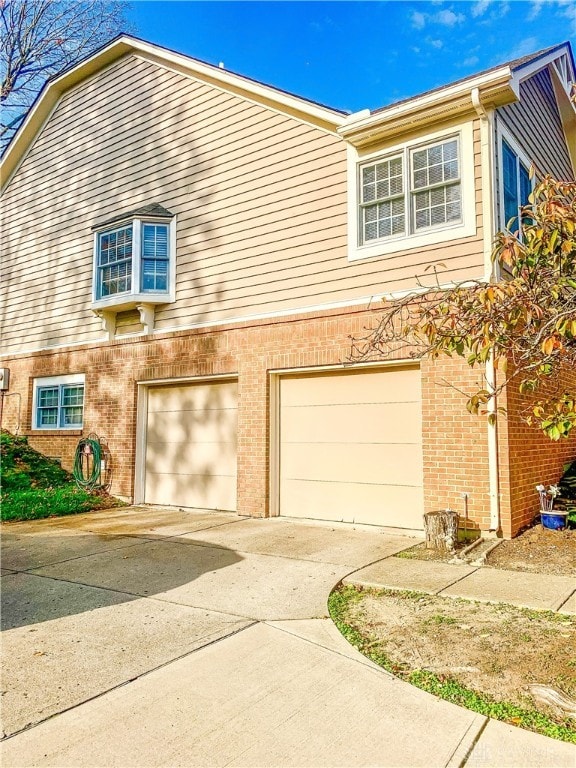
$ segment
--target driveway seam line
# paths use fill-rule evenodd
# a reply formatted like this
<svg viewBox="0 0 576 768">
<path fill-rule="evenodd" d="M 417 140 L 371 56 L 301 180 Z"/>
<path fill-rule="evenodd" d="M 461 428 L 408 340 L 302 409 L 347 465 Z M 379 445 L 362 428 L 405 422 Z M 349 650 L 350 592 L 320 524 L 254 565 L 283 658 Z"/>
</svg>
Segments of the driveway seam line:
<svg viewBox="0 0 576 768">
<path fill-rule="evenodd" d="M 66 563 L 85 558 L 133 547 L 140 545 L 145 542 L 139 541 L 141 542 L 127 544 L 117 547 L 108 548 L 92 553 L 85 553 L 76 557 L 67 558 L 63 560 L 59 560 L 40 565 L 36 565 L 29 568 L 18 570 L 11 568 L 15 573 L 27 573 L 36 569 L 46 568 Z"/>
<path fill-rule="evenodd" d="M 475 747 L 478 743 L 490 721 L 489 717 L 483 715 L 483 721 L 477 731 L 469 747 L 460 761 L 454 768 L 464 768 L 468 761 Z M 470 730 L 474 724 L 474 720 L 461 738 L 458 744 L 451 754 L 449 759 L 445 765 L 450 766 L 451 761 L 457 753 L 460 747 L 463 743 Z"/>
<path fill-rule="evenodd" d="M 110 693 L 133 683 L 141 678 L 189 656 L 208 647 L 233 636 L 260 623 L 257 619 L 244 626 L 236 629 L 201 646 L 195 648 L 141 673 L 112 687 L 98 693 L 78 703 L 42 719 L 0 739 L 0 743 L 7 741 L 25 732 L 36 728 L 44 723 L 68 712 L 83 706 Z"/>
<path fill-rule="evenodd" d="M 219 611 L 201 606 L 188 604 L 165 599 L 152 595 L 141 594 L 88 583 L 61 578 L 53 576 L 22 571 L 21 573 L 72 585 L 85 587 L 121 595 L 126 595 L 133 598 L 151 600 L 172 605 L 199 610 L 204 610 L 208 612 L 240 618 L 249 621 L 257 622 L 261 620 L 254 617 L 237 614 L 226 611 Z"/>
<path fill-rule="evenodd" d="M 285 620 L 266 620 L 261 622 L 273 630 L 276 630 L 309 644 L 346 659 L 353 663 L 357 663 L 369 668 L 375 672 L 381 673 L 395 680 L 398 679 L 394 675 L 370 660 L 366 657 L 360 658 L 355 658 L 335 649 L 326 647 L 319 642 L 301 636 L 281 627 L 270 624 L 270 621 L 280 622 Z M 348 642 L 341 633 L 340 635 L 345 642 Z M 331 618 L 326 618 L 335 626 Z M 354 647 L 349 642 L 350 648 L 354 650 Z M 302 621 L 293 619 L 287 621 Z M 311 619 L 322 621 L 326 619 Z"/>
</svg>

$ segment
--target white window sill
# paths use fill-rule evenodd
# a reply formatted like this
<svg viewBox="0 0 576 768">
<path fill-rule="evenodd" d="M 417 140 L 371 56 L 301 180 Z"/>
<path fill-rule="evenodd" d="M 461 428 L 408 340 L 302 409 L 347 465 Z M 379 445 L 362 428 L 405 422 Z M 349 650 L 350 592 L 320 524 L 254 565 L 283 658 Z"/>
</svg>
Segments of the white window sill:
<svg viewBox="0 0 576 768">
<path fill-rule="evenodd" d="M 169 293 L 131 293 L 129 294 L 119 294 L 101 299 L 94 300 L 91 305 L 91 310 L 102 310 L 115 313 L 137 308 L 140 305 L 148 305 L 153 306 L 172 302 L 174 299 Z"/>
<path fill-rule="evenodd" d="M 469 237 L 476 235 L 476 220 L 464 224 L 460 223 L 439 229 L 427 230 L 421 234 L 400 236 L 378 241 L 350 249 L 348 256 L 349 261 L 359 260 L 387 255 L 458 239 Z"/>
</svg>

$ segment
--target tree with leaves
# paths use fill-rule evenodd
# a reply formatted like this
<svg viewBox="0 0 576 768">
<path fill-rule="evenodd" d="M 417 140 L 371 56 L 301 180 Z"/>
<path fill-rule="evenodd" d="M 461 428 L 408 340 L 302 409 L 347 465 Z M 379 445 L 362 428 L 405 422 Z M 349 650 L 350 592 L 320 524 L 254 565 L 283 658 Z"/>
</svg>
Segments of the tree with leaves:
<svg viewBox="0 0 576 768">
<path fill-rule="evenodd" d="M 379 359 L 401 349 L 411 357 L 460 356 L 471 366 L 495 365 L 498 379 L 485 376 L 476 392 L 467 393 L 467 408 L 472 413 L 488 413 L 492 421 L 501 410 L 487 407 L 508 387 L 518 387 L 525 404 L 523 417 L 528 423 L 537 425 L 552 441 L 568 436 L 576 427 L 576 183 L 560 182 L 547 175 L 535 188 L 514 232 L 508 230 L 497 234 L 493 258 L 499 265 L 500 279 L 491 281 L 468 281 L 443 290 L 437 275 L 435 285 L 393 302 L 386 308 L 377 325 L 363 338 L 353 340 L 351 359 L 356 362 Z"/>
<path fill-rule="evenodd" d="M 76 63 L 123 30 L 125 4 L 121 2 L 106 2 L 102 0 L 0 0 L 0 74 L 1 80 L 0 103 L 0 141 L 3 148 L 8 144 L 46 80 Z"/>
</svg>

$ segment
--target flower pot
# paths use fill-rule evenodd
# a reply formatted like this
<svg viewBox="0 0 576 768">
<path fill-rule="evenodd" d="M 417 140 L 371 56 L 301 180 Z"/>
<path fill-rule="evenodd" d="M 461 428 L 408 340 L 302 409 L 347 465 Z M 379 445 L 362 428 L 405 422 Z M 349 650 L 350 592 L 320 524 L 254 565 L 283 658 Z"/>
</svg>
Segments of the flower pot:
<svg viewBox="0 0 576 768">
<path fill-rule="evenodd" d="M 566 528 L 568 512 L 562 511 L 555 510 L 551 511 L 542 511 L 540 512 L 542 527 L 553 530 L 561 530 Z"/>
</svg>

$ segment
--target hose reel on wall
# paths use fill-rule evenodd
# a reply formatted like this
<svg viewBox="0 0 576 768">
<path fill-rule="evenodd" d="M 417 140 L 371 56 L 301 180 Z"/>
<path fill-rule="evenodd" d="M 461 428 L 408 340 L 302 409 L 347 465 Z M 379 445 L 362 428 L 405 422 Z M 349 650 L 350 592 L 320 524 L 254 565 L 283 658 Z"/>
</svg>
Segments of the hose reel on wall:
<svg viewBox="0 0 576 768">
<path fill-rule="evenodd" d="M 88 491 L 109 490 L 112 482 L 112 468 L 111 455 L 106 440 L 91 432 L 87 437 L 80 439 L 76 449 L 73 470 L 73 476 L 78 487 Z"/>
</svg>

